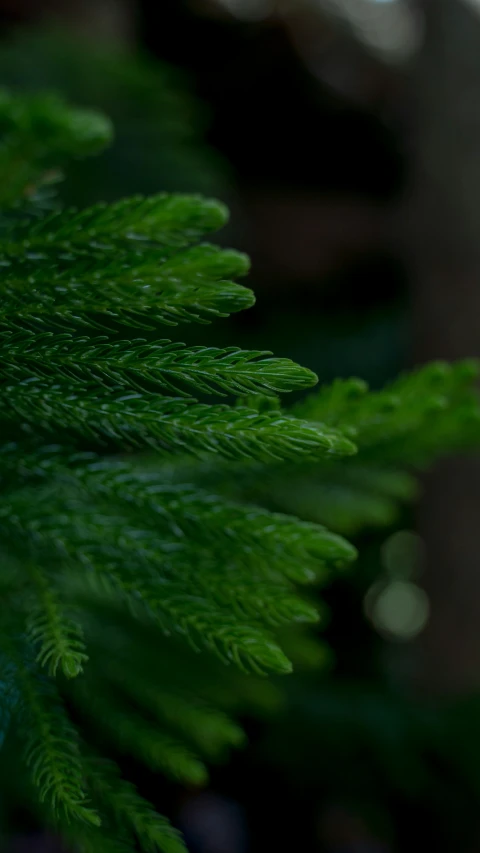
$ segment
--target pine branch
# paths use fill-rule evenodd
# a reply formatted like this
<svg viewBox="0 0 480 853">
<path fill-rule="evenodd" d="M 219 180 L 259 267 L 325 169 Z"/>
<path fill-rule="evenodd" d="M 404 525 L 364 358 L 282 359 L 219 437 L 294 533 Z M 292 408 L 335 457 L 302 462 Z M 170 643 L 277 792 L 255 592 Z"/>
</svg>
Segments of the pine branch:
<svg viewBox="0 0 480 853">
<path fill-rule="evenodd" d="M 33 548 L 33 556 L 38 560 L 60 561 L 59 571 L 65 575 L 65 560 L 76 574 L 81 567 L 87 568 L 101 578 L 105 576 L 115 580 L 118 591 L 133 596 L 132 601 L 142 601 L 166 633 L 176 632 L 183 636 L 195 647 L 204 646 L 228 662 L 233 661 L 241 668 L 261 673 L 270 670 L 282 673 L 290 671 L 290 664 L 270 635 L 241 618 L 248 609 L 261 613 L 262 599 L 255 605 L 255 587 L 245 588 L 247 598 L 237 617 L 233 614 L 230 594 L 223 605 L 215 600 L 215 590 L 194 581 L 195 568 L 201 575 L 202 566 L 195 557 L 195 550 L 174 551 L 168 542 L 163 544 L 153 532 L 129 528 L 128 519 L 103 515 L 95 508 L 87 511 L 81 506 L 63 501 L 55 510 L 52 496 L 47 493 L 44 497 L 46 510 L 42 517 L 41 509 L 28 510 L 33 496 L 27 491 L 0 509 L 0 528 L 4 537 L 8 537 L 12 548 Z M 290 595 L 281 597 L 281 603 L 287 611 L 282 613 L 273 588 L 272 614 L 282 621 L 288 617 L 288 604 L 292 607 L 292 619 L 312 621 L 316 614 L 312 607 Z M 178 579 L 179 570 L 184 572 L 184 580 Z M 22 540 L 16 542 L 19 532 Z"/>
<path fill-rule="evenodd" d="M 253 294 L 249 289 L 219 277 L 203 278 L 201 272 L 178 278 L 162 265 L 163 257 L 154 257 L 149 264 L 140 264 L 136 253 L 127 252 L 124 259 L 115 247 L 113 264 L 110 256 L 102 252 L 96 263 L 92 263 L 90 251 L 84 270 L 76 257 L 66 269 L 58 269 L 62 253 L 60 249 L 50 259 L 43 249 L 31 272 L 23 257 L 17 265 L 8 254 L 3 257 L 4 274 L 1 286 L 0 321 L 4 327 L 32 327 L 41 329 L 45 324 L 66 328 L 102 329 L 112 323 L 138 328 L 152 329 L 156 323 L 173 326 L 181 322 L 208 323 L 212 318 L 223 317 L 251 306 L 255 300 Z M 199 247 L 197 253 L 205 253 L 208 264 L 211 256 L 210 247 Z M 226 253 L 225 266 L 232 268 L 232 253 Z M 27 277 L 32 284 L 26 292 L 24 282 Z"/>
<path fill-rule="evenodd" d="M 0 639 L 5 659 L 1 712 L 7 726 L 16 719 L 26 746 L 26 758 L 48 821 L 55 824 L 86 853 L 131 851 L 140 843 L 147 852 L 185 853 L 179 835 L 119 776 L 115 766 L 85 755 L 79 729 L 99 726 L 110 743 L 184 784 L 203 784 L 208 774 L 199 755 L 215 759 L 243 739 L 239 728 L 227 715 L 258 704 L 258 681 L 219 664 L 234 664 L 246 673 L 289 673 L 292 659 L 305 666 L 324 652 L 297 628 L 318 619 L 317 608 L 296 594 L 295 584 L 325 580 L 330 569 L 355 558 L 355 548 L 323 527 L 261 507 L 295 507 L 301 518 L 323 518 L 345 528 L 391 518 L 399 501 L 411 495 L 412 481 L 404 466 L 417 466 L 433 453 L 478 439 L 480 413 L 471 364 L 427 367 L 373 394 L 358 380 L 336 383 L 296 406 L 300 418 L 282 412 L 275 394 L 308 387 L 316 380 L 312 372 L 265 352 L 180 344 L 158 338 L 157 325 L 208 321 L 253 304 L 252 292 L 230 280 L 249 271 L 245 256 L 201 243 L 207 233 L 224 225 L 227 211 L 220 203 L 195 197 L 163 195 L 46 214 L 37 193 L 49 157 L 62 159 L 95 147 L 106 125 L 79 114 L 64 114 L 60 102 L 33 100 L 18 110 L 0 98 L 7 133 L 0 143 L 0 169 L 12 164 L 12 182 L 3 184 L 9 206 L 0 217 L 0 410 L 6 438 L 17 430 L 24 439 L 0 447 L 0 529 L 2 549 L 9 554 L 2 582 L 5 610 L 14 630 Z M 56 675 L 77 676 L 87 660 L 83 633 L 91 656 L 81 678 L 60 679 L 61 689 L 80 711 L 79 728 L 71 724 L 56 690 Z M 154 342 L 78 333 L 104 329 L 117 333 L 120 326 L 154 329 Z M 133 461 L 98 456 L 102 448 L 110 453 L 149 448 L 157 452 L 146 472 Z M 189 389 L 202 394 L 243 395 L 237 405 L 208 405 L 186 395 Z M 21 162 L 16 173 L 12 156 L 17 145 Z M 21 197 L 9 205 L 14 183 Z M 169 453 L 172 462 L 158 462 L 159 455 Z M 29 174 L 36 177 L 32 188 L 24 185 Z M 358 460 L 344 463 L 359 447 Z M 55 445 L 43 446 L 47 434 Z"/>
<path fill-rule="evenodd" d="M 229 597 L 222 607 L 210 593 L 188 591 L 188 585 L 152 577 L 148 581 L 139 579 L 139 567 L 134 565 L 136 577 L 126 578 L 124 565 L 115 565 L 111 554 L 107 574 L 116 582 L 117 594 L 122 591 L 131 598 L 131 605 L 137 607 L 137 615 L 141 617 L 140 603 L 146 607 L 144 618 L 149 614 L 166 636 L 176 636 L 185 638 L 194 650 L 206 649 L 228 664 L 233 663 L 245 672 L 252 672 L 261 675 L 271 672 L 285 674 L 291 671 L 291 665 L 279 646 L 267 631 L 257 627 L 255 621 L 261 622 L 259 611 L 260 604 L 251 604 L 251 610 L 257 614 L 257 620 L 245 619 L 245 611 L 249 608 L 238 605 L 234 612 Z M 300 602 L 292 596 L 294 613 L 291 618 L 295 619 L 295 606 L 301 614 L 299 621 L 315 621 L 316 611 Z M 101 581 L 103 573 L 101 563 L 96 564 L 90 560 Z M 254 587 L 248 591 L 254 593 Z"/>
<path fill-rule="evenodd" d="M 53 682 L 37 675 L 23 660 L 19 660 L 16 673 L 16 681 L 21 703 L 20 716 L 20 729 L 25 742 L 25 758 L 41 803 L 47 802 L 55 815 L 68 822 L 79 821 L 99 826 L 101 822 L 96 812 L 90 807 L 83 782 L 84 773 L 80 755 L 78 733 L 69 720 L 61 703 Z"/>
<path fill-rule="evenodd" d="M 68 431 L 91 438 L 101 443 L 108 439 L 123 447 L 149 447 L 157 450 L 190 454 L 216 453 L 231 459 L 254 459 L 268 461 L 351 454 L 356 450 L 351 441 L 337 431 L 272 412 L 261 414 L 243 407 L 214 406 L 173 398 L 160 398 L 138 393 L 105 395 L 92 388 L 79 393 L 74 385 L 25 382 L 0 387 L 1 416 L 6 420 L 18 419 L 35 424 L 36 429 L 48 432 Z"/>
<path fill-rule="evenodd" d="M 123 694 L 133 697 L 134 683 L 138 678 L 157 691 L 185 697 L 194 706 L 203 708 L 207 705 L 218 712 L 223 711 L 231 717 L 244 713 L 267 715 L 278 710 L 281 705 L 280 689 L 270 680 L 242 673 L 235 667 L 227 667 L 214 655 L 200 655 L 175 635 L 162 636 L 153 620 L 145 621 L 139 617 L 140 607 L 129 607 L 112 593 L 111 587 L 100 584 L 95 588 L 90 586 L 79 590 L 77 601 L 82 610 L 91 658 L 86 674 L 103 684 L 116 683 L 116 673 L 122 668 L 125 676 L 120 686 Z M 235 746 L 235 737 L 224 737 L 220 726 L 216 731 L 218 748 Z M 195 738 L 195 732 L 190 732 L 188 739 L 206 755 L 210 738 L 202 738 L 202 746 Z M 111 654 L 112 645 L 115 649 L 115 656 Z"/>
<path fill-rule="evenodd" d="M 90 338 L 81 336 L 25 333 L 7 333 L 0 337 L 0 375 L 6 379 L 22 381 L 32 377 L 64 379 L 78 383 L 87 380 L 135 390 L 151 386 L 185 395 L 184 386 L 192 386 L 195 392 L 240 394 L 244 393 L 283 392 L 309 387 L 317 382 L 315 374 L 287 359 L 268 358 L 272 353 L 259 351 L 243 351 L 237 348 L 190 347 L 169 341 L 148 342 L 143 339 L 110 343 L 107 337 Z"/>
<path fill-rule="evenodd" d="M 34 252 L 28 240 L 18 245 L 4 240 L 0 241 L 2 272 L 1 288 L 3 293 L 25 298 L 25 281 L 27 280 L 36 298 L 45 291 L 58 299 L 79 298 L 78 289 L 90 287 L 89 293 L 94 306 L 99 302 L 99 290 L 115 284 L 130 290 L 119 291 L 131 297 L 138 291 L 152 292 L 157 296 L 167 289 L 172 295 L 177 294 L 179 300 L 193 288 L 201 298 L 204 289 L 210 289 L 216 282 L 224 286 L 232 278 L 244 277 L 249 272 L 249 259 L 245 254 L 206 243 L 179 249 L 140 243 L 132 241 L 113 247 L 103 243 L 89 245 L 83 250 L 73 244 L 66 249 L 62 244 L 47 241 Z M 249 290 L 250 300 L 255 298 Z"/>
<path fill-rule="evenodd" d="M 350 543 L 320 526 L 307 523 L 289 515 L 270 512 L 260 507 L 238 503 L 185 483 L 165 483 L 165 474 L 146 471 L 122 461 L 102 458 L 93 453 L 69 454 L 61 447 L 53 446 L 34 449 L 17 443 L 0 446 L 0 466 L 29 481 L 32 477 L 53 478 L 80 491 L 88 499 L 90 495 L 97 495 L 130 510 L 137 508 L 145 524 L 149 518 L 152 525 L 184 543 L 193 539 L 196 548 L 227 549 L 237 559 L 248 564 L 250 572 L 255 564 L 260 570 L 260 576 L 265 577 L 265 567 L 298 583 L 318 581 L 328 565 L 338 565 L 355 560 L 356 550 Z M 298 466 L 288 470 L 288 477 L 295 477 Z M 302 490 L 300 486 L 294 490 L 297 495 Z"/>
<path fill-rule="evenodd" d="M 147 328 L 156 322 L 173 325 L 181 321 L 208 322 L 212 317 L 223 316 L 250 306 L 254 300 L 251 291 L 224 279 L 244 275 L 248 270 L 248 260 L 243 254 L 207 245 L 192 246 L 207 232 L 225 224 L 226 209 L 217 202 L 184 196 L 169 196 L 165 194 L 147 199 L 134 198 L 111 205 L 99 205 L 82 212 L 59 212 L 27 224 L 22 228 L 13 221 L 12 231 L 0 246 L 0 259 L 4 273 L 2 277 L 0 319 L 7 328 L 12 325 L 40 327 L 46 322 L 63 327 L 103 328 L 98 316 L 107 321 Z"/>
<path fill-rule="evenodd" d="M 29 223 L 24 226 L 17 226 L 5 248 L 12 253 L 23 252 L 26 247 L 30 251 L 56 244 L 65 249 L 87 248 L 91 246 L 104 250 L 126 242 L 141 248 L 142 241 L 172 248 L 182 248 L 197 242 L 206 234 L 220 229 L 228 220 L 228 209 L 218 201 L 207 200 L 199 196 L 175 195 L 162 193 L 148 198 L 136 196 L 110 204 L 100 203 L 81 211 L 73 209 L 55 212 L 33 224 Z"/>
<path fill-rule="evenodd" d="M 276 505 L 286 512 L 291 513 L 316 524 L 326 524 L 329 529 L 351 537 L 364 529 L 391 525 L 397 520 L 402 504 L 412 503 L 418 494 L 418 484 L 413 474 L 394 469 L 355 465 L 344 466 L 340 464 L 312 466 L 309 470 L 300 468 L 295 471 L 278 472 L 255 497 L 257 501 L 274 499 Z"/>
<path fill-rule="evenodd" d="M 156 812 L 152 805 L 140 796 L 133 785 L 122 779 L 117 766 L 113 762 L 91 755 L 87 760 L 87 779 L 95 796 L 107 810 L 112 812 L 116 821 L 120 827 L 135 833 L 145 853 L 186 853 L 186 849 L 179 832 L 174 829 L 166 818 Z"/>
<path fill-rule="evenodd" d="M 84 663 L 88 660 L 82 636 L 80 625 L 67 616 L 57 596 L 51 580 L 43 574 L 39 567 L 30 563 L 29 572 L 35 587 L 35 597 L 29 609 L 27 624 L 27 635 L 34 646 L 41 645 L 36 660 L 42 666 L 47 667 L 50 675 L 55 676 L 59 666 L 67 678 L 75 677 L 82 672 Z"/>
<path fill-rule="evenodd" d="M 430 445 L 434 455 L 437 447 L 445 447 L 449 432 L 456 441 L 461 440 L 463 425 L 466 439 L 479 428 L 480 410 L 478 396 L 472 383 L 479 373 L 479 365 L 471 359 L 452 365 L 440 362 L 430 364 L 414 372 L 401 377 L 381 391 L 368 393 L 368 387 L 360 380 L 339 381 L 322 389 L 294 408 L 296 416 L 338 427 L 358 445 L 362 459 L 368 453 L 377 461 L 381 458 L 396 459 L 402 463 L 407 452 L 409 462 L 415 463 Z M 438 429 L 440 433 L 438 442 L 435 437 Z M 409 445 L 404 445 L 407 438 Z"/>
<path fill-rule="evenodd" d="M 195 785 L 204 784 L 208 777 L 205 765 L 180 741 L 160 730 L 158 726 L 132 709 L 123 707 L 120 695 L 108 691 L 105 686 L 90 678 L 88 683 L 82 679 L 77 679 L 71 683 L 72 696 L 84 715 L 89 718 L 102 729 L 106 737 L 128 754 L 135 755 L 153 770 L 160 770 L 173 779 L 186 783 Z"/>
<path fill-rule="evenodd" d="M 193 744 L 198 751 L 210 759 L 217 759 L 223 755 L 226 749 L 241 746 L 245 741 L 245 735 L 242 729 L 222 711 L 206 703 L 190 691 L 169 690 L 159 677 L 152 679 L 152 672 L 147 675 L 130 672 L 126 678 L 123 663 L 117 658 L 106 667 L 105 676 L 116 689 L 129 696 L 131 700 L 155 717 L 161 725 L 166 726 L 178 736 Z"/>
</svg>

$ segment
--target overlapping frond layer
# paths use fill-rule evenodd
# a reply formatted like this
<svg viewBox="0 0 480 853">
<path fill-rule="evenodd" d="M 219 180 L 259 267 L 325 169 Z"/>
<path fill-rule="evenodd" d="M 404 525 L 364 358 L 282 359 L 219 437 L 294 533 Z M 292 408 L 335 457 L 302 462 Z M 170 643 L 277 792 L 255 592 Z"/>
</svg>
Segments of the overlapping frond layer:
<svg viewBox="0 0 480 853">
<path fill-rule="evenodd" d="M 124 593 L 142 601 L 155 617 L 163 631 L 180 633 L 196 646 L 207 647 L 228 661 L 261 672 L 268 670 L 289 671 L 289 664 L 279 647 L 260 625 L 277 625 L 286 622 L 311 622 L 317 619 L 315 609 L 298 597 L 281 576 L 268 575 L 260 584 L 253 554 L 243 561 L 234 555 L 229 558 L 225 549 L 192 548 L 191 543 L 165 534 L 160 539 L 154 525 L 150 529 L 130 526 L 128 516 L 103 514 L 101 508 L 65 500 L 58 504 L 48 492 L 26 490 L 15 493 L 1 510 L 0 525 L 4 537 L 14 547 L 20 533 L 22 546 L 34 558 L 44 562 L 49 558 L 50 570 L 54 560 L 64 569 L 92 571 L 98 576 L 111 578 Z M 65 632 L 58 637 L 48 620 L 51 616 L 49 610 L 37 631 L 51 629 L 58 646 L 70 636 Z M 29 509 L 35 496 L 46 508 Z M 61 658 L 67 671 L 74 665 L 71 657 Z M 81 656 L 83 651 L 72 638 L 73 649 Z"/>
<path fill-rule="evenodd" d="M 433 363 L 406 375 L 380 391 L 371 392 L 364 381 L 357 379 L 339 380 L 321 389 L 293 407 L 293 413 L 304 421 L 320 424 L 322 429 L 333 428 L 355 443 L 358 452 L 352 459 L 326 458 L 314 462 L 298 460 L 295 465 L 289 464 L 237 468 L 234 477 L 218 462 L 187 467 L 177 476 L 181 478 L 189 477 L 210 490 L 269 507 L 327 527 L 346 536 L 353 536 L 366 527 L 379 527 L 394 524 L 404 504 L 413 500 L 419 494 L 415 472 L 445 454 L 477 447 L 480 433 L 480 400 L 476 384 L 478 365 L 472 359 L 454 364 Z M 171 465 L 163 474 L 175 482 L 175 475 Z"/>
<path fill-rule="evenodd" d="M 420 493 L 414 473 L 402 470 L 402 460 L 394 461 L 399 467 L 379 467 L 355 464 L 352 459 L 349 465 L 336 464 L 326 465 L 300 466 L 295 470 L 277 470 L 257 485 L 243 484 L 255 500 L 272 504 L 286 513 L 290 513 L 315 524 L 325 525 L 330 529 L 350 538 L 365 529 L 383 527 L 393 524 L 397 518 L 401 507 L 413 501 Z"/>
<path fill-rule="evenodd" d="M 31 236 L 29 227 L 24 233 L 13 225 L 0 242 L 0 265 L 2 269 L 0 321 L 5 327 L 46 327 L 102 329 L 114 323 L 134 327 L 151 329 L 157 324 L 175 325 L 180 322 L 208 322 L 213 318 L 248 308 L 255 301 L 251 290 L 231 281 L 248 272 L 248 260 L 243 254 L 206 245 L 192 245 L 209 229 L 221 224 L 225 216 L 223 205 L 194 197 L 181 198 L 185 232 L 167 205 L 179 197 L 161 196 L 150 210 L 152 235 L 151 240 L 122 227 L 107 205 L 90 211 L 89 228 L 73 214 L 63 222 L 57 221 L 61 214 L 54 214 L 47 218 L 52 228 Z M 183 236 L 184 245 L 165 247 L 159 240 L 166 239 L 168 212 L 171 216 L 170 230 Z M 142 209 L 145 200 L 138 200 L 132 210 Z M 41 229 L 44 219 L 34 221 L 35 229 Z M 111 233 L 103 222 L 107 212 Z M 98 218 L 100 222 L 98 230 L 94 225 Z"/>
<path fill-rule="evenodd" d="M 200 561 L 202 553 L 214 550 L 225 563 L 224 572 L 233 561 L 237 565 L 247 564 L 250 578 L 282 576 L 298 583 L 303 583 L 321 579 L 326 567 L 340 565 L 355 559 L 356 551 L 349 542 L 321 526 L 302 521 L 294 517 L 271 512 L 260 507 L 233 502 L 192 484 L 166 482 L 162 473 L 150 472 L 122 460 L 106 459 L 91 453 L 69 454 L 58 446 L 39 447 L 34 454 L 28 445 L 9 443 L 0 448 L 0 464 L 26 483 L 37 480 L 58 482 L 57 489 L 61 486 L 76 490 L 85 499 L 103 499 L 111 507 L 116 503 L 120 511 L 138 511 L 143 526 L 147 525 L 162 534 L 162 541 L 170 550 L 175 542 L 184 549 L 193 540 L 197 556 L 196 563 Z M 219 569 L 223 584 L 223 571 Z"/>
<path fill-rule="evenodd" d="M 252 305 L 253 294 L 234 280 L 249 271 L 246 256 L 203 243 L 206 236 L 226 223 L 224 205 L 194 196 L 159 195 L 94 206 L 83 211 L 46 208 L 38 193 L 50 164 L 93 151 L 108 134 L 108 123 L 82 112 L 68 111 L 58 100 L 41 97 L 19 101 L 0 94 L 0 351 L 0 485 L 0 546 L 2 554 L 2 617 L 10 630 L 0 631 L 0 722 L 7 742 L 20 735 L 29 776 L 27 800 L 36 792 L 35 808 L 84 853 L 131 853 L 139 847 L 148 853 L 184 853 L 181 837 L 118 773 L 114 765 L 93 755 L 90 740 L 99 727 L 103 741 L 183 783 L 199 785 L 207 779 L 206 761 L 219 759 L 244 739 L 232 716 L 253 705 L 267 711 L 277 699 L 255 675 L 290 672 L 292 664 L 281 642 L 323 614 L 296 586 L 324 582 L 336 568 L 355 559 L 355 548 L 316 521 L 325 521 L 335 529 L 352 531 L 373 519 L 384 521 L 413 485 L 403 470 L 444 449 L 474 440 L 480 421 L 471 365 L 428 367 L 378 393 L 369 393 L 357 380 L 334 384 L 285 413 L 275 395 L 309 388 L 317 379 L 311 371 L 262 351 L 183 345 L 163 338 L 158 328 L 183 322 L 205 323 Z M 290 646 L 298 661 L 318 659 L 319 646 L 308 639 Z M 123 340 L 124 327 L 152 330 L 146 339 Z M 151 462 L 135 459 L 131 450 L 152 450 Z M 238 399 L 212 406 L 209 395 L 225 395 Z M 76 725 L 66 709 L 74 709 Z"/>
<path fill-rule="evenodd" d="M 47 691 L 74 679 L 69 698 L 93 725 L 101 723 L 114 745 L 179 780 L 197 785 L 207 779 L 204 758 L 217 759 L 242 740 L 241 731 L 221 707 L 227 701 L 219 689 L 205 697 L 184 684 L 156 683 L 136 675 L 138 657 L 126 681 L 120 653 L 110 651 L 107 667 L 97 646 L 91 660 L 89 615 L 100 592 L 156 628 L 155 645 L 164 637 L 175 638 L 249 673 L 288 672 L 292 668 L 274 634 L 279 626 L 317 621 L 317 608 L 296 593 L 293 584 L 323 578 L 327 569 L 355 557 L 347 542 L 323 529 L 259 509 L 232 503 L 188 483 L 176 488 L 140 472 L 134 463 L 98 456 L 98 450 L 154 449 L 157 453 L 217 457 L 249 463 L 350 455 L 356 448 L 339 430 L 298 420 L 273 409 L 264 412 L 242 405 L 209 405 L 190 394 L 251 395 L 306 389 L 317 380 L 310 371 L 261 351 L 243 352 L 236 348 L 188 347 L 157 337 L 155 341 L 118 339 L 117 326 L 148 327 L 186 321 L 205 322 L 251 305 L 252 293 L 231 280 L 249 269 L 245 256 L 199 242 L 226 220 L 223 205 L 197 198 L 162 195 L 77 211 L 10 217 L 0 237 L 0 397 L 3 427 L 24 437 L 1 447 L 0 461 L 3 489 L 0 523 L 2 541 L 19 567 L 8 580 L 34 669 L 23 668 L 18 693 L 27 692 L 32 723 L 27 756 L 46 816 L 72 838 L 68 821 L 102 821 L 101 831 L 81 824 L 76 839 L 84 851 L 97 850 L 105 837 L 113 850 L 131 850 L 138 839 L 145 850 L 180 851 L 183 845 L 175 831 L 114 774 L 86 773 L 76 728 L 62 764 L 62 745 L 73 724 Z M 57 443 L 51 447 L 41 446 L 47 434 Z M 73 779 L 61 781 L 71 762 Z M 109 333 L 94 337 L 83 334 L 100 329 Z"/>
</svg>

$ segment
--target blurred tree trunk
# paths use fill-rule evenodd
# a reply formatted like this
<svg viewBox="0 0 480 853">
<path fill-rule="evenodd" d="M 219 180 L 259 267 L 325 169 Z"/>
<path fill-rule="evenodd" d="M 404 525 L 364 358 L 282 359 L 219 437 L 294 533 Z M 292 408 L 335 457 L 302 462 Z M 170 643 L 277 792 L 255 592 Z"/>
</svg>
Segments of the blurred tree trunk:
<svg viewBox="0 0 480 853">
<path fill-rule="evenodd" d="M 415 355 L 418 362 L 436 358 L 456 359 L 468 356 L 480 356 L 480 5 L 476 8 L 476 0 L 424 0 L 426 28 L 424 45 L 415 67 L 413 77 L 417 109 L 417 167 L 415 199 L 411 221 L 414 234 L 416 281 L 413 294 L 415 325 Z M 431 620 L 423 639 L 421 682 L 430 689 L 463 690 L 480 686 L 480 459 L 449 460 L 425 479 L 425 493 L 420 512 L 420 522 L 427 541 L 428 558 L 425 579 L 432 606 Z"/>
</svg>

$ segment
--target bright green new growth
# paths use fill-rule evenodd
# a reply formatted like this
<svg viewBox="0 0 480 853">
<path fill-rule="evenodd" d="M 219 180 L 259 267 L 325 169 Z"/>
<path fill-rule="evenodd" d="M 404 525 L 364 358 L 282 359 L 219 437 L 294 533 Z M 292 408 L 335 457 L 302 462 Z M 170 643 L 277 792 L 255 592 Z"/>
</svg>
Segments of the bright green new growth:
<svg viewBox="0 0 480 853">
<path fill-rule="evenodd" d="M 281 644 L 279 630 L 316 622 L 318 608 L 296 591 L 296 585 L 325 582 L 332 570 L 354 559 L 356 550 L 336 532 L 275 510 L 281 487 L 293 474 L 321 490 L 329 480 L 348 495 L 350 484 L 367 476 L 382 491 L 403 498 L 406 480 L 391 470 L 472 438 L 478 426 L 478 404 L 470 387 L 471 369 L 428 368 L 385 392 L 369 395 L 358 382 L 334 384 L 286 414 L 271 399 L 277 393 L 305 389 L 317 381 L 311 371 L 263 352 L 186 346 L 163 338 L 162 327 L 183 322 L 205 323 L 253 304 L 252 292 L 231 280 L 248 272 L 245 256 L 201 242 L 226 221 L 224 206 L 201 198 L 160 195 L 77 211 L 52 209 L 41 189 L 54 158 L 91 153 L 107 125 L 89 114 L 73 112 L 52 97 L 16 100 L 5 95 L 0 102 L 0 124 L 5 133 L 0 166 L 8 175 L 14 140 L 19 161 L 11 182 L 0 183 L 3 207 L 0 236 L 0 386 L 2 441 L 0 448 L 2 584 L 0 714 L 6 748 L 17 743 L 23 751 L 22 796 L 47 824 L 56 828 L 82 852 L 146 850 L 179 853 L 184 847 L 179 834 L 121 777 L 116 765 L 96 754 L 90 739 L 95 728 L 115 748 L 184 783 L 203 784 L 208 777 L 204 760 L 217 760 L 243 740 L 234 713 L 272 700 L 252 674 L 288 673 L 292 665 Z M 148 330 L 148 338 L 124 339 L 130 327 Z M 204 394 L 228 398 L 219 405 L 205 401 Z M 126 454 L 132 450 L 153 452 L 153 459 Z M 64 701 L 81 720 L 74 726 Z"/>
</svg>

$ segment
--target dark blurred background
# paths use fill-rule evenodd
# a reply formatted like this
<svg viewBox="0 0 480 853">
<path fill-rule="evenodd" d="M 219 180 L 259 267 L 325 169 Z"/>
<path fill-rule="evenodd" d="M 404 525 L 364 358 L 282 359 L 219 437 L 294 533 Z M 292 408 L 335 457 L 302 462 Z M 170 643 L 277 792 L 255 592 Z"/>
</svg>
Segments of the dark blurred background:
<svg viewBox="0 0 480 853">
<path fill-rule="evenodd" d="M 1 0 L 0 83 L 60 90 L 74 102 L 102 108 L 112 116 L 117 132 L 114 148 L 95 163 L 76 164 L 64 186 L 66 200 L 81 204 L 136 192 L 197 191 L 222 197 L 232 209 L 232 221 L 220 239 L 250 253 L 254 265 L 250 283 L 258 295 L 256 308 L 210 331 L 212 342 L 270 348 L 315 370 L 323 381 L 357 374 L 376 388 L 405 368 L 430 359 L 480 356 L 480 0 L 75 0 Z M 329 672 L 292 680 L 289 711 L 277 723 L 246 722 L 251 746 L 225 767 L 212 771 L 212 787 L 204 793 L 164 790 L 158 780 L 132 770 L 151 798 L 170 803 L 194 853 L 241 853 L 282 849 L 336 853 L 392 853 L 396 851 L 480 851 L 480 708 L 475 698 L 480 684 L 480 465 L 476 459 L 453 459 L 425 476 L 419 510 L 406 513 L 399 527 L 421 553 L 421 584 L 428 606 L 415 629 L 406 634 L 373 618 L 367 604 L 371 584 L 382 582 L 396 532 L 364 535 L 357 581 L 336 582 L 327 595 L 333 615 L 326 634 L 333 654 Z M 54 841 L 38 838 L 24 815 L 25 835 L 13 850 L 54 853 Z M 392 689 L 400 682 L 409 686 L 408 701 Z"/>
</svg>

